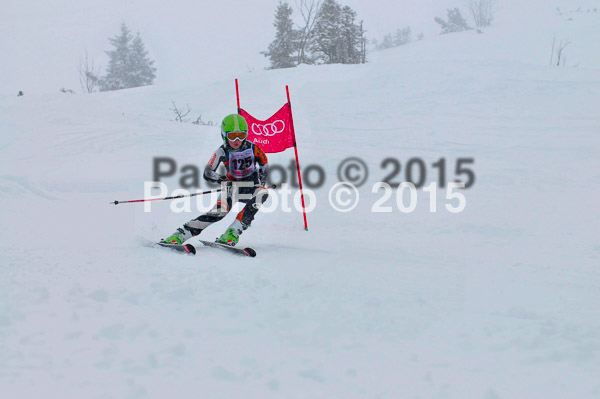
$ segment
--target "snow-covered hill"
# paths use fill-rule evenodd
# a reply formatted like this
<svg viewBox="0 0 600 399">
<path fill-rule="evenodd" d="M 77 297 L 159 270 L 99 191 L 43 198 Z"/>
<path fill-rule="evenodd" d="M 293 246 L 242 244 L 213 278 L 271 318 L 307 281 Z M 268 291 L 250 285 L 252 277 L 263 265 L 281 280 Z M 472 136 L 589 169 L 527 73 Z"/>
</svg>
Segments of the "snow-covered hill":
<svg viewBox="0 0 600 399">
<path fill-rule="evenodd" d="M 160 86 L 89 95 L 65 94 L 0 98 L 0 219 L 0 391 L 5 398 L 234 397 L 271 398 L 599 398 L 600 348 L 599 240 L 600 62 L 595 46 L 600 33 L 600 13 L 556 14 L 554 5 L 511 13 L 504 9 L 504 22 L 484 31 L 441 36 L 375 54 L 368 65 L 313 66 L 239 74 L 242 106 L 258 117 L 268 117 L 285 102 L 285 84 L 290 86 L 301 166 L 320 164 L 326 172 L 325 186 L 316 190 L 317 208 L 308 215 L 309 231 L 304 231 L 300 212 L 260 213 L 241 241 L 259 251 L 256 259 L 240 259 L 207 249 L 194 258 L 140 246 L 141 239 L 158 240 L 198 213 L 172 213 L 167 202 L 154 204 L 149 214 L 136 204 L 109 205 L 109 201 L 142 198 L 144 180 L 151 180 L 153 157 L 174 157 L 179 167 L 191 164 L 201 169 L 219 143 L 219 127 L 174 123 L 171 100 L 216 123 L 236 109 L 233 80 L 223 79 L 183 88 Z M 437 213 L 430 212 L 429 196 L 419 189 L 416 211 L 400 213 L 393 197 L 383 203 L 392 213 L 370 212 L 383 193 L 370 189 L 392 172 L 392 163 L 381 165 L 388 156 L 401 161 L 402 171 L 391 180 L 403 181 L 408 160 L 420 157 L 425 163 L 428 183 L 440 180 L 433 163 L 444 157 L 447 182 L 455 180 L 457 158 L 474 158 L 475 184 L 464 192 L 467 208 L 456 215 L 445 210 L 447 190 L 437 190 Z M 329 189 L 337 182 L 337 167 L 346 157 L 363 158 L 371 174 L 360 189 L 360 204 L 349 213 L 335 212 L 328 202 Z M 548 67 L 552 37 L 571 40 L 566 67 Z M 294 152 L 268 155 L 271 162 L 287 168 Z M 202 233 L 207 240 L 219 235 L 234 215 Z M 526 16 L 539 15 L 536 34 L 525 35 Z M 170 192 L 178 187 L 179 174 L 168 180 Z"/>
</svg>

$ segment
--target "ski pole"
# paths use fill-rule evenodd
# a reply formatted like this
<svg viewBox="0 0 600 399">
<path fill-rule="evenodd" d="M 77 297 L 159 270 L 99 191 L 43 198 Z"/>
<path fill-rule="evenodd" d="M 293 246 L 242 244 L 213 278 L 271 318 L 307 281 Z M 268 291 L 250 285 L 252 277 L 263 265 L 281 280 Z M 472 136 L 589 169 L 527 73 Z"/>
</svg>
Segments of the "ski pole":
<svg viewBox="0 0 600 399">
<path fill-rule="evenodd" d="M 108 203 L 116 205 L 124 203 L 134 203 L 154 201 L 165 200 L 178 199 L 187 197 L 191 197 L 195 196 L 219 192 L 224 189 L 217 189 L 215 190 L 211 190 L 198 193 L 189 194 L 185 195 L 173 196 L 161 198 L 147 199 L 134 200 L 120 201 L 115 200 L 114 202 L 110 202 Z M 274 184 L 266 188 L 271 189 L 275 189 L 276 185 Z"/>
</svg>

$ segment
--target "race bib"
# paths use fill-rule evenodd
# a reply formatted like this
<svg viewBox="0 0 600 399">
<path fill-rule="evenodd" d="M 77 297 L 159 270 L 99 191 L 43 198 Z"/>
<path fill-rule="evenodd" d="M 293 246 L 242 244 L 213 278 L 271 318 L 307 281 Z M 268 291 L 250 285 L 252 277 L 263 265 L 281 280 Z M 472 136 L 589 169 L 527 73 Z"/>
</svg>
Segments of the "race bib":
<svg viewBox="0 0 600 399">
<path fill-rule="evenodd" d="M 254 155 L 252 147 L 248 149 L 240 152 L 229 152 L 229 171 L 230 175 L 237 179 L 245 178 L 253 173 L 255 169 Z"/>
</svg>

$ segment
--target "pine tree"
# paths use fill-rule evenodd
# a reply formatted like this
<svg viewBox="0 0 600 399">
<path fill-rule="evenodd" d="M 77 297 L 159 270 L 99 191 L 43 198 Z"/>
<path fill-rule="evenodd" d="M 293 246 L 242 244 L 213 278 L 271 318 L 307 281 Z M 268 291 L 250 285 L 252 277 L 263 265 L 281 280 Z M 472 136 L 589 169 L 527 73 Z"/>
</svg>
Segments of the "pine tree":
<svg viewBox="0 0 600 399">
<path fill-rule="evenodd" d="M 339 62 L 347 64 L 355 64 L 360 63 L 361 35 L 360 36 L 359 26 L 355 24 L 356 12 L 347 6 L 343 6 L 341 14 L 341 29 L 340 42 L 341 48 L 338 52 L 339 56 Z"/>
<path fill-rule="evenodd" d="M 339 62 L 338 50 L 340 49 L 339 40 L 341 33 L 341 21 L 342 7 L 334 0 L 325 0 L 322 4 L 316 19 L 313 40 L 311 47 L 316 56 L 327 64 Z"/>
<path fill-rule="evenodd" d="M 286 68 L 296 66 L 297 57 L 293 55 L 297 52 L 298 35 L 294 28 L 293 22 L 291 17 L 293 10 L 287 3 L 280 2 L 275 13 L 275 19 L 273 24 L 276 29 L 276 36 L 274 41 L 269 44 L 268 51 L 261 53 L 270 59 L 270 69 Z"/>
<path fill-rule="evenodd" d="M 300 0 L 300 11 L 305 24 L 301 29 L 295 29 L 291 18 L 292 8 L 286 3 L 279 3 L 275 15 L 276 38 L 269 46 L 268 51 L 261 53 L 271 60 L 271 69 L 291 67 L 301 63 L 336 63 L 353 64 L 366 62 L 366 53 L 367 41 L 363 27 L 363 22 L 356 23 L 356 12 L 347 6 L 342 7 L 336 0 L 316 0 Z"/>
<path fill-rule="evenodd" d="M 127 80 L 127 71 L 129 63 L 129 48 L 132 38 L 130 31 L 123 23 L 120 28 L 121 34 L 113 38 L 109 38 L 109 42 L 113 45 L 114 49 L 106 52 L 109 57 L 109 62 L 106 75 L 100 81 L 101 91 L 117 90 L 127 87 L 125 83 Z"/>
<path fill-rule="evenodd" d="M 154 82 L 156 69 L 153 67 L 154 61 L 149 59 L 148 52 L 145 48 L 144 44 L 138 32 L 134 39 L 131 47 L 130 56 L 129 87 L 136 87 L 150 85 Z"/>
<path fill-rule="evenodd" d="M 395 38 L 394 42 L 395 46 L 405 45 L 406 44 L 410 43 L 411 39 L 411 31 L 410 27 L 406 27 L 408 28 L 401 29 L 397 29 Z"/>
<path fill-rule="evenodd" d="M 366 39 L 364 36 L 365 32 L 362 26 L 362 20 L 360 25 L 355 23 L 357 13 L 348 6 L 343 7 L 334 0 L 325 0 L 319 10 L 316 19 L 311 49 L 318 59 L 328 64 L 335 63 L 353 64 L 366 62 Z"/>
<path fill-rule="evenodd" d="M 367 62 L 367 58 L 366 56 L 368 39 L 365 35 L 366 31 L 363 27 L 363 21 L 361 20 L 359 27 L 358 33 L 360 38 L 360 63 L 365 63 Z"/>
<path fill-rule="evenodd" d="M 109 62 L 106 75 L 100 79 L 100 85 L 101 91 L 107 91 L 142 86 L 152 84 L 155 77 L 156 68 L 152 67 L 154 61 L 149 59 L 143 43 L 139 35 L 134 38 L 125 24 L 121 24 L 121 34 L 113 38 L 109 38 L 110 43 L 114 46 L 114 49 L 106 52 L 109 57 Z"/>
<path fill-rule="evenodd" d="M 380 47 L 380 48 L 385 49 L 391 48 L 395 46 L 394 40 L 391 34 L 386 34 L 384 37 L 384 38 Z"/>
</svg>

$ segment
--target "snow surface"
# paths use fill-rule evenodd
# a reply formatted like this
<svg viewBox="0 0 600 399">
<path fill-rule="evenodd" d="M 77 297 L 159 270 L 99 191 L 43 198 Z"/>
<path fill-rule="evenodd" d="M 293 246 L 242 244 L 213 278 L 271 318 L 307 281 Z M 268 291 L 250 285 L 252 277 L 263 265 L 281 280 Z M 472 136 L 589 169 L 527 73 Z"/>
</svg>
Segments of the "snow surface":
<svg viewBox="0 0 600 399">
<path fill-rule="evenodd" d="M 201 168 L 219 143 L 219 128 L 172 122 L 171 99 L 213 122 L 236 110 L 232 79 L 217 79 L 191 86 L 158 86 L 89 95 L 50 94 L 0 97 L 0 220 L 0 395 L 4 398 L 249 398 L 600 398 L 599 190 L 600 186 L 600 56 L 597 50 L 600 13 L 556 16 L 554 4 L 536 10 L 541 16 L 534 34 L 524 36 L 527 8 L 510 24 L 493 26 L 482 34 L 471 32 L 436 37 L 373 55 L 367 65 L 304 66 L 293 69 L 239 74 L 242 106 L 257 117 L 267 117 L 285 102 L 285 84 L 290 85 L 301 165 L 321 164 L 327 172 L 325 187 L 317 191 L 317 209 L 308 216 L 309 232 L 304 232 L 300 213 L 259 214 L 241 241 L 259 251 L 256 259 L 242 259 L 201 247 L 200 256 L 190 257 L 141 246 L 141 240 L 161 238 L 198 213 L 171 213 L 168 203 L 155 203 L 150 214 L 137 204 L 109 205 L 109 201 L 142 198 L 144 181 L 152 178 L 152 157 L 167 156 Z M 475 185 L 466 191 L 466 211 L 454 215 L 443 209 L 445 190 L 438 190 L 438 211 L 430 214 L 428 199 L 420 190 L 417 211 L 406 215 L 394 208 L 392 213 L 371 213 L 371 207 L 383 195 L 371 193 L 371 186 L 390 172 L 379 164 L 388 156 L 405 163 L 415 156 L 427 161 L 428 182 L 437 180 L 431 163 L 446 157 L 447 181 L 453 181 L 456 157 L 474 157 Z M 336 166 L 349 155 L 362 157 L 370 168 L 369 182 L 360 188 L 360 205 L 350 213 L 336 213 L 327 202 L 328 189 L 337 181 Z M 570 38 L 567 67 L 548 67 L 552 36 Z M 201 234 L 206 240 L 215 237 L 231 222 L 233 215 Z M 287 166 L 294 152 L 269 155 L 270 162 Z M 177 179 L 169 179 L 170 190 L 177 188 Z"/>
</svg>

